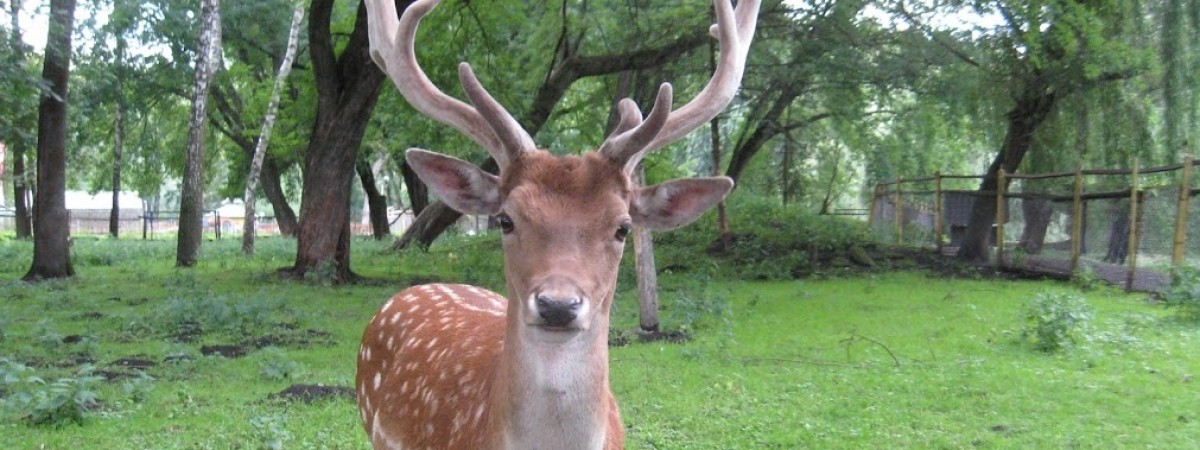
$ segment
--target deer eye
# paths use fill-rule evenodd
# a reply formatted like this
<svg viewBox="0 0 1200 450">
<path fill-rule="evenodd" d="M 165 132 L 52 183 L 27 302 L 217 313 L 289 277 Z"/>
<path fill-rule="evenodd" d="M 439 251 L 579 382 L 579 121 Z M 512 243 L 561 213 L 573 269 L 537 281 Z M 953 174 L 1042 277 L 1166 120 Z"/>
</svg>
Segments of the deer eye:
<svg viewBox="0 0 1200 450">
<path fill-rule="evenodd" d="M 497 220 L 501 229 L 503 234 L 507 234 L 511 233 L 514 229 L 514 224 L 510 216 L 502 213 L 497 216 Z"/>
<path fill-rule="evenodd" d="M 615 239 L 619 242 L 624 242 L 631 230 L 632 225 L 629 223 L 621 223 L 618 227 L 615 233 Z"/>
</svg>

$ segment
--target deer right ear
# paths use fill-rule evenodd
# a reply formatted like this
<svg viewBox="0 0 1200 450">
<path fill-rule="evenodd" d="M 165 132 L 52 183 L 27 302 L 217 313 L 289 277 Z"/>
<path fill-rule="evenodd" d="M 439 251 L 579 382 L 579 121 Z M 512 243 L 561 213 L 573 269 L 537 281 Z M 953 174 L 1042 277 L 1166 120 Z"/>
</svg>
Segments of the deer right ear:
<svg viewBox="0 0 1200 450">
<path fill-rule="evenodd" d="M 468 162 L 452 157 L 420 149 L 408 149 L 405 154 L 407 162 L 422 181 L 428 185 L 435 195 L 452 208 L 465 214 L 474 215 L 494 215 L 500 212 L 501 206 L 498 177 L 488 173 Z"/>
</svg>

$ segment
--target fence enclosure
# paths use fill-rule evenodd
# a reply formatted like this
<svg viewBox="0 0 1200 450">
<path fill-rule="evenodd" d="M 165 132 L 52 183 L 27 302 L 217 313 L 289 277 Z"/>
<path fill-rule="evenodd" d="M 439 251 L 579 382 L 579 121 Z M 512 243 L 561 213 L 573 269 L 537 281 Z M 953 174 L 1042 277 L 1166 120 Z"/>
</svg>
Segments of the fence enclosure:
<svg viewBox="0 0 1200 450">
<path fill-rule="evenodd" d="M 869 220 L 874 233 L 897 244 L 933 248 L 949 256 L 956 253 L 976 201 L 994 201 L 997 209 L 989 244 L 995 248 L 990 263 L 1000 267 L 1060 274 L 1077 274 L 1087 270 L 1105 279 L 1118 280 L 1128 290 L 1158 290 L 1169 281 L 1169 268 L 1185 264 L 1200 265 L 1200 209 L 1194 171 L 1196 163 L 1190 156 L 1183 163 L 1160 167 L 1140 168 L 1136 160 L 1130 169 L 1079 169 L 1072 172 L 1029 174 L 999 172 L 997 191 L 975 191 L 983 175 L 942 175 L 898 180 L 877 184 L 872 197 Z"/>
</svg>

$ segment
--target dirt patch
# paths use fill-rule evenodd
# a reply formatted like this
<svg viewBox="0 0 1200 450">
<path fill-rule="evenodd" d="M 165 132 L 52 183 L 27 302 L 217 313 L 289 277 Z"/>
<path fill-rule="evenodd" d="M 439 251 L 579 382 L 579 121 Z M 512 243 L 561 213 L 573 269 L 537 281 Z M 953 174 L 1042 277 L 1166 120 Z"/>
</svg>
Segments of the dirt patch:
<svg viewBox="0 0 1200 450">
<path fill-rule="evenodd" d="M 153 367 L 157 366 L 157 363 L 144 357 L 126 357 L 115 360 L 109 364 L 112 366 L 121 367 L 135 370 L 144 371 Z"/>
<path fill-rule="evenodd" d="M 688 333 L 679 330 L 667 331 L 656 330 L 654 331 L 647 331 L 639 329 L 633 330 L 610 330 L 608 345 L 611 348 L 624 347 L 629 345 L 635 341 L 642 343 L 660 342 L 673 343 L 684 343 L 690 341 L 691 337 Z"/>
<path fill-rule="evenodd" d="M 218 355 L 229 359 L 244 357 L 248 352 L 246 347 L 239 345 L 207 345 L 201 347 L 201 354 L 207 356 Z"/>
<path fill-rule="evenodd" d="M 176 330 L 166 336 L 174 342 L 183 343 L 193 343 L 199 340 L 203 333 L 202 326 L 198 322 L 190 321 L 182 323 Z"/>
<path fill-rule="evenodd" d="M 308 404 L 321 400 L 326 400 L 355 399 L 355 394 L 352 388 L 341 386 L 328 386 L 317 384 L 295 384 L 279 392 L 268 396 L 268 400 L 279 400 L 291 402 L 302 402 Z"/>
<path fill-rule="evenodd" d="M 684 343 L 690 341 L 691 335 L 679 330 L 665 331 L 656 330 L 652 331 L 637 330 L 638 340 L 643 343 L 656 342 L 679 343 Z"/>
<path fill-rule="evenodd" d="M 255 337 L 247 340 L 241 343 L 242 346 L 255 349 L 259 349 L 270 346 L 279 347 L 309 348 L 315 345 L 327 346 L 331 346 L 335 344 L 331 333 L 323 330 L 315 329 L 308 329 L 301 332 L 271 334 Z"/>
</svg>

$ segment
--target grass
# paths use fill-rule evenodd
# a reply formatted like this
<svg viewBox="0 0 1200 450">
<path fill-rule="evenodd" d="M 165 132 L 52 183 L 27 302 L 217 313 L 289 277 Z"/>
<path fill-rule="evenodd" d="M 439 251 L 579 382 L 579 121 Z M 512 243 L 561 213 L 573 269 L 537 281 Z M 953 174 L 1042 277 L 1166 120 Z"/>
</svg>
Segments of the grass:
<svg viewBox="0 0 1200 450">
<path fill-rule="evenodd" d="M 1064 283 L 933 278 L 917 271 L 806 281 L 747 282 L 676 273 L 662 278 L 664 327 L 689 330 L 695 339 L 684 344 L 635 343 L 612 350 L 612 384 L 622 409 L 629 449 L 892 448 L 1193 448 L 1200 440 L 1200 401 L 1193 378 L 1200 370 L 1200 325 L 1182 320 L 1144 297 L 1102 290 L 1083 293 Z M 127 376 L 84 385 L 99 400 L 86 408 L 83 425 L 31 426 L 21 419 L 23 411 L 2 407 L 19 393 L 48 389 L 37 382 L 0 383 L 0 449 L 257 449 L 261 448 L 368 449 L 353 400 L 336 399 L 304 404 L 267 399 L 295 382 L 350 387 L 360 332 L 381 302 L 404 285 L 421 280 L 465 281 L 500 288 L 498 245 L 493 237 L 449 239 L 425 254 L 388 252 L 385 244 L 355 240 L 354 270 L 374 281 L 349 287 L 277 280 L 273 271 L 292 262 L 292 241 L 263 239 L 254 258 L 241 257 L 234 240 L 205 243 L 199 267 L 189 270 L 172 269 L 174 243 L 77 239 L 73 248 L 78 278 L 36 285 L 15 282 L 28 267 L 31 243 L 0 241 L 0 359 L 20 362 L 48 384 L 87 369 L 70 361 L 91 360 L 95 372 L 137 373 L 110 363 L 129 357 L 153 361 L 147 379 Z M 1030 301 L 1046 292 L 1084 295 L 1093 315 L 1084 339 L 1054 353 L 1039 351 L 1021 340 L 1022 312 Z M 246 342 L 266 335 L 279 342 L 236 359 L 201 355 L 202 346 Z M 621 330 L 637 324 L 632 275 L 624 270 L 613 322 Z"/>
</svg>

